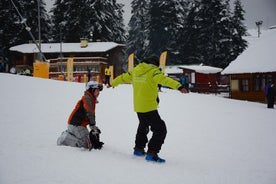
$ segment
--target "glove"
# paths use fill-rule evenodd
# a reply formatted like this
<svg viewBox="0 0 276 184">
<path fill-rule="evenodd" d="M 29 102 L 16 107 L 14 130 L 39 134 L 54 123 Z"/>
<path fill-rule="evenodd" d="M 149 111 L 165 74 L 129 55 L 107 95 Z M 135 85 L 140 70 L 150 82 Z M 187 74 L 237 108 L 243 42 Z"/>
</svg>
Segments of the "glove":
<svg viewBox="0 0 276 184">
<path fill-rule="evenodd" d="M 102 148 L 104 143 L 100 141 L 99 141 L 95 143 L 93 147 L 95 149 L 101 149 Z"/>
<path fill-rule="evenodd" d="M 92 129 L 89 134 L 89 138 L 91 143 L 91 148 L 88 150 L 94 149 L 92 148 L 97 149 L 101 149 L 104 143 L 100 141 L 100 135 L 98 134 L 94 134 L 92 131 Z"/>
<path fill-rule="evenodd" d="M 93 125 L 91 126 L 90 127 L 91 131 L 90 131 L 93 135 L 97 135 L 101 134 L 101 132 L 99 128 L 97 126 Z"/>
</svg>

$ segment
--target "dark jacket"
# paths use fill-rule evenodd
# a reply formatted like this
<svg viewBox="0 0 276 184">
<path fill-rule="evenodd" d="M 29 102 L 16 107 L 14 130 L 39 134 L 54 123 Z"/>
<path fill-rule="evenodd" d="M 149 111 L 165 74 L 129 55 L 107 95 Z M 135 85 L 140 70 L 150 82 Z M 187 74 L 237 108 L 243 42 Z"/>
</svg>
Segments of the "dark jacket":
<svg viewBox="0 0 276 184">
<path fill-rule="evenodd" d="M 70 116 L 68 120 L 68 124 L 69 124 L 77 126 L 82 126 L 86 127 L 88 124 L 92 126 L 96 124 L 95 119 L 95 113 L 96 101 L 97 101 L 94 95 L 92 94 L 87 90 L 82 97 L 78 102 L 75 107 Z"/>
</svg>

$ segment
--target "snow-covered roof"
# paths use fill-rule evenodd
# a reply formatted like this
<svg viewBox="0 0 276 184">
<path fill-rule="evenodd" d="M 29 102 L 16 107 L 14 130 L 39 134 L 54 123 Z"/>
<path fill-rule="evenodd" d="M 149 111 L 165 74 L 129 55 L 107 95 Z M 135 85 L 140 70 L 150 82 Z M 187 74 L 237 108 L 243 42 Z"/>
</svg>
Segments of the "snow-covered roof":
<svg viewBox="0 0 276 184">
<path fill-rule="evenodd" d="M 252 37 L 246 38 L 249 42 L 249 46 L 241 55 L 237 57 L 237 59 L 231 62 L 228 67 L 227 67 L 223 70 L 222 74 L 227 74 L 250 73 L 258 73 L 275 72 L 276 70 L 276 29 L 270 29 L 268 30 L 261 30 L 262 34 L 261 34 L 260 38 L 254 37 L 253 39 Z"/>
<path fill-rule="evenodd" d="M 175 65 L 173 66 L 166 66 L 165 71 L 166 74 L 179 74 L 183 73 L 183 70 L 179 68 L 179 65 Z"/>
<path fill-rule="evenodd" d="M 224 69 L 215 67 L 207 66 L 201 64 L 199 65 L 188 65 L 172 66 L 166 67 L 165 73 L 166 72 L 167 74 L 174 73 L 183 73 L 183 69 L 193 70 L 194 71 L 198 73 L 208 74 L 212 74 L 221 72 Z"/>
<path fill-rule="evenodd" d="M 185 69 L 193 70 L 198 73 L 208 74 L 212 74 L 221 72 L 224 69 L 210 66 L 206 66 L 201 64 L 199 65 L 191 65 L 181 66 L 178 68 Z"/>
<path fill-rule="evenodd" d="M 118 46 L 124 46 L 124 45 L 113 42 L 88 42 L 88 46 L 84 48 L 81 48 L 80 43 L 62 43 L 62 52 L 66 53 L 71 52 L 106 52 Z M 39 52 L 38 49 L 34 43 L 29 43 L 31 44 L 24 44 L 15 46 L 10 48 L 11 51 L 15 51 L 23 53 L 37 53 Z M 41 49 L 43 53 L 56 53 L 60 52 L 60 43 L 42 43 L 41 45 Z"/>
</svg>

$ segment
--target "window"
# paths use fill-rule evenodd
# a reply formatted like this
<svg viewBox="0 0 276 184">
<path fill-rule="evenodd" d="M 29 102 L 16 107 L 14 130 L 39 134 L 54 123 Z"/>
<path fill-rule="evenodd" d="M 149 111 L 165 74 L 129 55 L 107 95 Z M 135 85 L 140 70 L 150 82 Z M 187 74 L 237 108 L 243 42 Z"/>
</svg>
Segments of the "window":
<svg viewBox="0 0 276 184">
<path fill-rule="evenodd" d="M 261 91 L 261 87 L 262 81 L 261 82 L 261 77 L 258 73 L 258 75 L 254 76 L 254 91 Z"/>
<path fill-rule="evenodd" d="M 241 91 L 249 91 L 249 80 L 247 79 L 242 79 L 241 82 Z"/>
<path fill-rule="evenodd" d="M 231 80 L 231 90 L 234 91 L 239 91 L 239 81 L 237 80 Z"/>
</svg>

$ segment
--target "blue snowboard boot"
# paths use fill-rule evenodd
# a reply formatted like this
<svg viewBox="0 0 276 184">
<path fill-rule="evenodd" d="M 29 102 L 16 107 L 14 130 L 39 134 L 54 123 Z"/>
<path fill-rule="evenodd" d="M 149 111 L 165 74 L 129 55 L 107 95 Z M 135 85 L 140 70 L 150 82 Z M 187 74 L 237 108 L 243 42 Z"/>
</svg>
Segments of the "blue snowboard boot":
<svg viewBox="0 0 276 184">
<path fill-rule="evenodd" d="M 145 152 L 143 151 L 138 150 L 134 150 L 133 155 L 138 156 L 142 156 L 140 157 L 145 156 Z"/>
<path fill-rule="evenodd" d="M 161 163 L 165 163 L 166 161 L 166 160 L 161 158 L 157 155 L 155 155 L 147 154 L 145 158 L 147 161 Z"/>
</svg>

